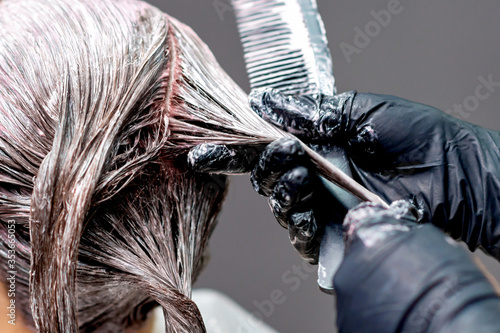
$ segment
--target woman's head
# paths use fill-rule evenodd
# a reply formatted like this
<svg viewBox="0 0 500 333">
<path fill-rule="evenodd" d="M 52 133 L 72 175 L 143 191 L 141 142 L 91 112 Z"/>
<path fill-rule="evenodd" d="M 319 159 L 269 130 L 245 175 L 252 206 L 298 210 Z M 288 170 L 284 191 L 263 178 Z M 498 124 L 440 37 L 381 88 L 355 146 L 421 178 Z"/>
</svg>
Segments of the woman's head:
<svg viewBox="0 0 500 333">
<path fill-rule="evenodd" d="M 182 128 L 184 111 L 216 110 L 230 104 L 245 104 L 245 96 L 220 69 L 207 49 L 188 28 L 146 3 L 129 0 L 0 0 L 0 220 L 2 276 L 5 283 L 10 248 L 9 225 L 15 224 L 16 303 L 30 324 L 31 318 L 41 332 L 117 332 L 142 321 L 153 306 L 160 304 L 164 309 L 168 331 L 204 331 L 203 324 L 196 306 L 189 299 L 192 281 L 200 270 L 203 252 L 214 225 L 224 195 L 225 179 L 193 174 L 185 170 L 178 156 L 186 150 Z M 210 75 L 220 75 L 217 84 L 212 84 Z M 199 65 L 187 66 L 189 60 Z"/>
</svg>

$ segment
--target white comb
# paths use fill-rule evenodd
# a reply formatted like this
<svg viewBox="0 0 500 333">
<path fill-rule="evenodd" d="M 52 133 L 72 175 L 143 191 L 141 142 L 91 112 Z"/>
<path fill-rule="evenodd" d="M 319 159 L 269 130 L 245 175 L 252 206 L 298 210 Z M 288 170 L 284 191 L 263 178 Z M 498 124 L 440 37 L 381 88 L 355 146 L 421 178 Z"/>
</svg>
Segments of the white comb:
<svg viewBox="0 0 500 333">
<path fill-rule="evenodd" d="M 244 53 L 247 71 L 252 89 L 261 88 L 274 88 L 285 94 L 299 94 L 332 96 L 336 94 L 331 57 L 322 20 L 319 14 L 315 0 L 232 0 Z M 318 283 L 320 289 L 328 293 L 333 293 L 333 278 L 343 258 L 344 248 L 341 224 L 328 221 L 325 226 L 319 254 Z M 347 208 L 351 208 L 360 202 L 356 197 L 330 182 L 322 179 L 324 186 Z M 344 151 L 340 149 L 330 154 L 323 165 L 332 164 L 343 171 L 343 180 L 349 181 L 348 176 L 352 176 Z M 385 204 L 380 198 L 371 194 L 364 199 Z M 368 192 L 362 186 L 359 192 Z"/>
<path fill-rule="evenodd" d="M 247 71 L 252 89 L 268 87 L 274 88 L 286 94 L 316 94 L 320 93 L 330 96 L 335 95 L 335 80 L 333 74 L 331 57 L 322 20 L 318 12 L 315 0 L 232 0 L 240 35 L 243 46 Z"/>
</svg>

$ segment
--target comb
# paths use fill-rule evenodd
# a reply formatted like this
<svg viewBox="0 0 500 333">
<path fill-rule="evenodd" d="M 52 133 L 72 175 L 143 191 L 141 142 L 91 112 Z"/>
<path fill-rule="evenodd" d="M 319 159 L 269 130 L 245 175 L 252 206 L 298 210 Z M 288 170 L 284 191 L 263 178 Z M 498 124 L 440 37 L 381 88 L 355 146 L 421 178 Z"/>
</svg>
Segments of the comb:
<svg viewBox="0 0 500 333">
<path fill-rule="evenodd" d="M 300 94 L 333 96 L 336 92 L 331 57 L 323 23 L 315 0 L 232 0 L 241 41 L 243 46 L 246 66 L 251 88 L 274 88 L 285 94 L 292 95 Z M 321 290 L 327 293 L 334 293 L 333 278 L 343 258 L 344 248 L 342 233 L 342 225 L 328 220 L 319 222 L 326 224 L 320 247 L 318 271 L 318 284 Z M 321 179 L 327 190 L 347 209 L 352 208 L 361 201 L 356 197 L 330 182 Z M 346 155 L 341 148 L 330 153 L 326 158 L 352 178 Z"/>
<path fill-rule="evenodd" d="M 241 40 L 243 45 L 246 67 L 252 89 L 269 87 L 277 89 L 286 94 L 307 94 L 314 95 L 320 93 L 327 95 L 335 95 L 335 80 L 333 74 L 333 68 L 323 23 L 317 9 L 316 1 L 311 0 L 232 0 Z"/>
</svg>

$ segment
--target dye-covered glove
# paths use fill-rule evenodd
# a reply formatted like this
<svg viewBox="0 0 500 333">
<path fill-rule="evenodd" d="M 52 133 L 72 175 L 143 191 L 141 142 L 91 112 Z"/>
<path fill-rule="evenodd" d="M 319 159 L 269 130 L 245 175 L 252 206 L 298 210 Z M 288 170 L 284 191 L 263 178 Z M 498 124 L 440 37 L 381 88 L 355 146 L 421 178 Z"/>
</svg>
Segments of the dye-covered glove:
<svg viewBox="0 0 500 333">
<path fill-rule="evenodd" d="M 188 156 L 188 163 L 191 169 L 203 172 L 216 173 L 242 173 L 251 172 L 251 183 L 260 194 L 270 197 L 270 206 L 279 223 L 289 231 L 290 241 L 302 257 L 312 263 L 316 263 L 318 259 L 319 242 L 322 231 L 322 225 L 317 225 L 315 217 L 319 217 L 323 222 L 328 218 L 341 223 L 346 213 L 346 209 L 336 201 L 334 197 L 322 186 L 317 175 L 309 171 L 310 162 L 300 143 L 293 139 L 279 139 L 264 147 L 232 147 L 223 145 L 203 144 L 192 149 Z"/>
<path fill-rule="evenodd" d="M 416 223 L 415 214 L 408 203 L 400 202 L 392 204 L 389 210 L 373 204 L 364 203 L 349 212 L 344 223 L 344 232 L 346 243 L 346 255 L 334 279 L 337 298 L 337 324 L 341 333 L 403 332 L 410 333 L 447 333 L 500 332 L 500 299 L 493 287 L 471 260 L 471 256 L 454 241 L 431 224 L 421 225 Z"/>
<path fill-rule="evenodd" d="M 284 96 L 272 89 L 252 93 L 250 100 L 252 108 L 262 117 L 275 125 L 292 133 L 324 155 L 335 149 L 345 149 L 350 167 L 355 179 L 388 202 L 403 199 L 411 201 L 419 210 L 419 222 L 431 222 L 456 239 L 465 241 L 471 250 L 481 247 L 496 258 L 500 258 L 500 133 L 476 126 L 448 115 L 432 107 L 391 96 L 350 92 L 331 97 L 318 98 Z M 304 236 L 296 247 L 303 256 L 317 258 L 318 240 L 321 235 L 321 226 L 315 223 L 316 209 L 313 214 L 310 209 L 316 201 L 310 191 L 320 191 L 315 175 L 311 175 L 305 158 L 298 145 L 285 140 L 270 145 L 261 155 L 252 174 L 252 182 L 258 192 L 271 197 L 271 206 L 278 220 Z M 195 149 L 193 156 L 197 156 L 200 163 L 192 162 L 198 170 L 226 170 L 236 166 L 241 171 L 247 170 L 254 163 L 256 152 L 239 153 L 242 147 L 209 146 L 208 154 L 199 153 L 208 148 Z M 329 200 L 322 208 L 333 214 L 338 212 L 335 200 Z M 324 199 L 328 196 L 318 195 L 316 199 Z"/>
</svg>

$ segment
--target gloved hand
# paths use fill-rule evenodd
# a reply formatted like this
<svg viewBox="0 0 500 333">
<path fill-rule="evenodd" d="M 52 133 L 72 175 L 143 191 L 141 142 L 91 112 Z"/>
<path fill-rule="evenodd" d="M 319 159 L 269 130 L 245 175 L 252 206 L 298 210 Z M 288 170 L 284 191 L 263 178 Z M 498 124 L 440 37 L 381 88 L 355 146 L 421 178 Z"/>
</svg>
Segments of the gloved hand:
<svg viewBox="0 0 500 333">
<path fill-rule="evenodd" d="M 432 107 L 389 96 L 350 92 L 331 97 L 316 99 L 308 97 L 286 97 L 273 90 L 265 90 L 252 93 L 250 100 L 252 108 L 265 119 L 279 127 L 292 133 L 324 155 L 337 147 L 345 149 L 355 179 L 388 202 L 403 199 L 410 200 L 419 210 L 419 222 L 431 222 L 455 238 L 465 241 L 472 251 L 480 246 L 496 258 L 500 258 L 500 193 L 500 133 L 473 125 L 450 116 Z M 321 226 L 316 225 L 315 217 L 317 209 L 312 213 L 311 190 L 318 191 L 316 177 L 309 172 L 307 162 L 298 146 L 288 142 L 279 141 L 272 144 L 262 153 L 252 174 L 252 183 L 258 192 L 271 197 L 270 204 L 280 224 L 287 225 L 292 233 L 306 235 L 297 247 L 303 256 L 316 258 Z M 258 155 L 258 149 L 249 152 L 241 147 L 210 146 L 206 155 L 207 147 L 194 148 L 190 164 L 196 169 L 207 171 L 219 170 L 225 172 L 237 165 L 239 171 L 248 171 Z M 322 208 L 331 213 L 338 211 L 331 200 Z"/>
<path fill-rule="evenodd" d="M 412 333 L 498 332 L 500 328 L 500 299 L 490 283 L 473 263 L 469 254 L 432 225 L 420 225 L 416 223 L 415 213 L 407 202 L 395 202 L 388 210 L 370 203 L 364 203 L 349 212 L 344 223 L 346 247 L 346 255 L 335 277 L 334 282 L 337 298 L 337 324 L 341 333 L 401 332 Z"/>
<path fill-rule="evenodd" d="M 343 220 L 346 210 L 322 187 L 318 177 L 309 171 L 310 162 L 302 147 L 296 139 L 280 139 L 264 147 L 233 147 L 222 145 L 203 144 L 196 147 L 191 150 L 188 157 L 188 163 L 193 170 L 212 173 L 243 173 L 251 171 L 251 182 L 256 191 L 265 196 L 270 196 L 270 206 L 279 223 L 289 231 L 290 241 L 302 257 L 312 263 L 316 263 L 318 259 L 319 242 L 322 231 L 322 225 L 316 225 L 315 216 L 322 214 L 339 222 Z"/>
</svg>

